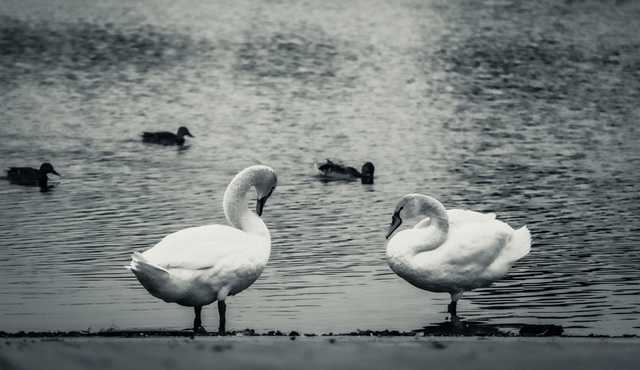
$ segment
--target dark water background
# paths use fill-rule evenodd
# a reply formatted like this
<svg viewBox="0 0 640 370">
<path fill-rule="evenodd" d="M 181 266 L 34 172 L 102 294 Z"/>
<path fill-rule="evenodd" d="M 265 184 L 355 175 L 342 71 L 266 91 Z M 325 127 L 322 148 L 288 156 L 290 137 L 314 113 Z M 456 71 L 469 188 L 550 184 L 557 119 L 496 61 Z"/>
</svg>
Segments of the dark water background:
<svg viewBox="0 0 640 370">
<path fill-rule="evenodd" d="M 640 32 L 640 3 L 631 1 L 226 1 L 166 0 L 143 1 L 3 0 L 0 4 L 0 166 L 33 165 L 48 159 L 63 176 L 54 191 L 46 194 L 0 181 L 0 331 L 126 328 L 185 328 L 191 324 L 192 310 L 151 298 L 124 267 L 131 252 L 154 245 L 162 236 L 185 227 L 224 221 L 220 203 L 226 184 L 239 169 L 259 162 L 276 168 L 281 183 L 263 214 L 274 240 L 270 263 L 255 286 L 229 300 L 228 329 L 336 331 L 370 328 L 414 329 L 445 320 L 448 295 L 420 291 L 395 276 L 384 262 L 384 233 L 397 198 L 408 192 L 432 193 L 447 206 L 493 212 L 516 228 L 526 223 L 534 236 L 533 250 L 504 280 L 466 295 L 458 309 L 465 318 L 492 323 L 561 324 L 569 334 L 640 334 Z M 322 183 L 313 178 L 313 163 L 330 156 L 358 166 L 367 159 L 376 164 L 376 184 Z M 142 130 L 173 130 L 185 124 L 196 137 L 185 150 L 141 144 L 138 137 Z M 205 310 L 205 326 L 217 327 L 215 308 Z"/>
</svg>

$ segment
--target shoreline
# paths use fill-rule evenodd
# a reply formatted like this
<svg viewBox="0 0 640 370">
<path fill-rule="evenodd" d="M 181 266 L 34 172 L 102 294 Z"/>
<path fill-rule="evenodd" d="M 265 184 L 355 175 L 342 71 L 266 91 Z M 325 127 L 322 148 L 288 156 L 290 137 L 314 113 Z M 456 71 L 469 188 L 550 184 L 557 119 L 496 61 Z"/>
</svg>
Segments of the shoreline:
<svg viewBox="0 0 640 370">
<path fill-rule="evenodd" d="M 614 335 L 596 334 L 580 335 L 564 334 L 561 327 L 554 325 L 539 325 L 532 328 L 528 326 L 518 332 L 510 332 L 497 330 L 489 331 L 475 328 L 464 330 L 435 330 L 427 328 L 413 331 L 383 330 L 359 330 L 348 332 L 332 333 L 309 333 L 305 332 L 272 330 L 261 332 L 251 329 L 229 331 L 222 335 L 217 332 L 200 333 L 194 334 L 190 329 L 180 330 L 167 330 L 129 329 L 123 330 L 109 329 L 97 331 L 26 331 L 10 332 L 0 331 L 0 339 L 41 338 L 141 338 L 209 338 L 218 337 L 222 338 L 259 337 L 287 337 L 293 340 L 297 338 L 344 338 L 353 337 L 386 338 L 545 338 L 590 339 L 640 339 L 640 336 L 634 334 Z"/>
</svg>

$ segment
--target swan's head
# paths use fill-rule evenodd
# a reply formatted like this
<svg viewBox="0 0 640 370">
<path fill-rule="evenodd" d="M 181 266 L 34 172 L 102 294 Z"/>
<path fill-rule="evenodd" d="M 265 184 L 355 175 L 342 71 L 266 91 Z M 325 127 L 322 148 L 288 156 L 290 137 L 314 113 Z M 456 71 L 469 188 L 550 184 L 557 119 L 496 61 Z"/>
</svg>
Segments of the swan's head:
<svg viewBox="0 0 640 370">
<path fill-rule="evenodd" d="M 261 216 L 266 202 L 273 192 L 277 184 L 277 177 L 274 170 L 269 167 L 261 165 L 255 165 L 246 168 L 239 172 L 228 185 L 223 196 L 223 209 L 228 222 L 233 226 L 239 229 L 247 231 L 251 230 L 260 234 L 269 233 L 263 222 L 260 221 L 257 216 Z M 255 214 L 247 209 L 251 190 L 255 188 L 257 198 Z M 260 226 L 258 231 L 254 228 Z"/>
<path fill-rule="evenodd" d="M 39 170 L 40 174 L 45 175 L 49 173 L 54 174 L 58 176 L 60 176 L 59 173 L 57 173 L 51 164 L 47 162 L 44 162 L 40 167 L 41 168 Z"/>
<path fill-rule="evenodd" d="M 179 127 L 177 134 L 178 137 L 183 137 L 185 136 L 194 137 L 185 126 L 180 126 L 182 127 Z"/>
<path fill-rule="evenodd" d="M 374 172 L 375 168 L 372 162 L 367 162 L 362 166 L 361 171 L 361 182 L 364 184 L 373 184 Z"/>
<path fill-rule="evenodd" d="M 246 170 L 253 172 L 252 183 L 256 191 L 257 198 L 256 207 L 256 214 L 261 217 L 265 203 L 272 194 L 277 185 L 277 177 L 274 170 L 267 166 L 258 165 L 250 167 Z"/>
<path fill-rule="evenodd" d="M 420 194 L 407 194 L 397 204 L 392 216 L 392 220 L 386 235 L 387 240 L 391 236 L 396 229 L 401 226 L 403 219 L 408 219 L 420 216 L 424 217 L 425 216 L 432 218 L 441 218 L 447 222 L 446 210 L 442 204 L 439 201 L 432 197 Z"/>
<path fill-rule="evenodd" d="M 258 216 L 262 216 L 262 211 L 265 204 L 275 189 L 278 184 L 278 178 L 273 170 L 269 167 L 263 165 L 264 169 L 261 176 L 257 177 L 254 186 L 256 189 L 256 194 L 258 198 L 256 202 L 256 212 Z"/>
</svg>

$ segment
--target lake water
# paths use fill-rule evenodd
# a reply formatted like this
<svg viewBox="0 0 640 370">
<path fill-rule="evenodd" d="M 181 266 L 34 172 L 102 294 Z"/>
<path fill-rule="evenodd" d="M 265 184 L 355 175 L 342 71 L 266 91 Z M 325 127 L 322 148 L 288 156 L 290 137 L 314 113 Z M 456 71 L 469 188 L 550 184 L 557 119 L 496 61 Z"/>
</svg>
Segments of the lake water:
<svg viewBox="0 0 640 370">
<path fill-rule="evenodd" d="M 0 168 L 51 161 L 62 176 L 49 194 L 0 181 L 0 331 L 152 328 L 179 329 L 191 326 L 193 311 L 150 296 L 125 267 L 133 251 L 151 247 L 164 235 L 186 227 L 225 221 L 220 205 L 224 188 L 238 170 L 256 163 L 268 164 L 278 172 L 279 186 L 263 212 L 273 240 L 271 260 L 260 279 L 249 289 L 228 300 L 228 328 L 320 332 L 366 329 L 416 329 L 446 320 L 449 294 L 423 292 L 395 276 L 385 263 L 385 232 L 398 198 L 409 192 L 432 193 L 448 207 L 493 212 L 516 228 L 527 224 L 534 238 L 531 254 L 516 264 L 504 280 L 465 295 L 458 308 L 463 318 L 495 324 L 561 324 L 569 334 L 640 334 L 640 3 L 631 1 L 243 1 L 149 0 L 145 1 L 2 0 L 0 8 Z M 314 161 L 337 158 L 357 167 L 369 159 L 376 165 L 376 184 L 324 183 L 314 178 Z M 138 135 L 144 130 L 175 130 L 183 124 L 196 136 L 185 150 L 142 144 Z M 218 313 L 213 305 L 202 314 L 205 326 L 215 331 Z"/>
</svg>

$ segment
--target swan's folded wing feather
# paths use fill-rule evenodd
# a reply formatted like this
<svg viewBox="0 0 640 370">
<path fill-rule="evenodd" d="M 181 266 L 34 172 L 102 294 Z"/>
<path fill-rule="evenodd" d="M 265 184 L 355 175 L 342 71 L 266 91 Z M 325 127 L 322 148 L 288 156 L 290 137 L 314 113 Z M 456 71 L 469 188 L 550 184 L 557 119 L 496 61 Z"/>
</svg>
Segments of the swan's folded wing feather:
<svg viewBox="0 0 640 370">
<path fill-rule="evenodd" d="M 150 262 L 167 269 L 206 269 L 215 267 L 217 263 L 227 260 L 235 255 L 248 253 L 247 251 L 264 245 L 268 240 L 225 225 L 208 225 L 184 229 L 168 235 L 153 247 L 142 254 Z"/>
<path fill-rule="evenodd" d="M 473 222 L 488 221 L 495 220 L 496 216 L 495 213 L 482 213 L 474 211 L 461 209 L 448 209 L 447 212 L 450 224 L 457 224 L 463 222 Z"/>
<path fill-rule="evenodd" d="M 451 264 L 467 269 L 477 269 L 482 270 L 489 266 L 499 257 L 509 240 L 511 231 L 509 226 L 499 221 L 493 221 L 489 222 L 482 222 L 464 223 L 457 225 L 453 225 L 450 230 L 449 237 L 443 246 L 447 254 L 446 260 Z"/>
<path fill-rule="evenodd" d="M 531 235 L 527 227 L 525 226 L 512 232 L 506 245 L 503 252 L 494 263 L 495 267 L 509 267 L 517 261 L 529 254 L 531 246 Z"/>
</svg>

